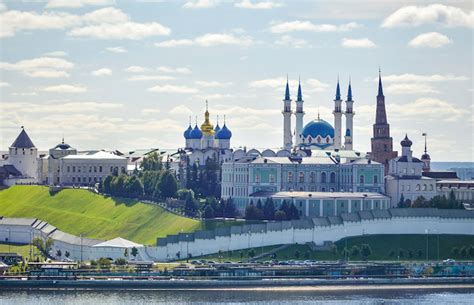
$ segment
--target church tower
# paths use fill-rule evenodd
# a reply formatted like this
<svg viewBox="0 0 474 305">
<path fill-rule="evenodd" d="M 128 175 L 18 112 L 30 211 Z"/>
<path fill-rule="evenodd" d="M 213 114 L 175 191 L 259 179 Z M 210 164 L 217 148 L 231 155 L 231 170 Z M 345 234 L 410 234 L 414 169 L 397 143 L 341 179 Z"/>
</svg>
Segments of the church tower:
<svg viewBox="0 0 474 305">
<path fill-rule="evenodd" d="M 334 147 L 337 149 L 341 149 L 342 143 L 341 145 L 342 127 L 342 114 L 341 105 L 342 103 L 340 91 L 339 79 L 338 78 L 336 90 L 336 95 L 334 101 L 334 109 L 333 113 L 334 117 L 334 126 L 335 132 L 334 143 Z"/>
<path fill-rule="evenodd" d="M 431 160 L 430 156 L 427 152 L 427 133 L 423 133 L 422 136 L 424 136 L 425 140 L 424 153 L 421 158 L 421 160 L 423 163 L 423 169 L 422 167 L 423 172 L 430 172 L 430 164 Z"/>
<path fill-rule="evenodd" d="M 295 145 L 299 145 L 301 142 L 301 135 L 303 128 L 303 119 L 305 112 L 304 114 L 303 107 L 303 100 L 302 95 L 301 82 L 299 81 L 297 97 L 296 104 L 296 110 L 295 115 L 296 119 L 295 134 Z"/>
<path fill-rule="evenodd" d="M 215 146 L 214 135 L 215 134 L 214 127 L 210 122 L 209 115 L 208 106 L 208 102 L 206 99 L 206 104 L 205 119 L 202 125 L 201 124 L 201 129 L 203 136 L 201 140 L 201 148 L 211 148 Z"/>
<path fill-rule="evenodd" d="M 293 149 L 292 148 L 292 142 L 291 121 L 291 113 L 292 115 L 291 106 L 291 102 L 289 89 L 288 78 L 287 79 L 286 88 L 285 92 L 284 107 L 282 112 L 283 116 L 283 148 L 289 150 Z"/>
<path fill-rule="evenodd" d="M 375 123 L 373 126 L 373 136 L 371 140 L 371 149 L 370 158 L 374 161 L 384 164 L 385 168 L 385 174 L 389 173 L 388 172 L 388 166 L 389 160 L 397 157 L 398 153 L 395 151 L 393 151 L 393 140 L 390 134 L 390 127 L 387 121 L 386 111 L 385 106 L 385 98 L 383 92 L 381 74 L 379 69 L 379 75 L 378 90 L 376 110 L 376 118 Z"/>
<path fill-rule="evenodd" d="M 345 145 L 345 150 L 352 150 L 353 148 L 353 117 L 355 114 L 353 110 L 353 102 L 352 95 L 351 82 L 349 81 L 347 98 L 346 103 L 346 110 L 344 113 L 346 120 Z"/>
</svg>

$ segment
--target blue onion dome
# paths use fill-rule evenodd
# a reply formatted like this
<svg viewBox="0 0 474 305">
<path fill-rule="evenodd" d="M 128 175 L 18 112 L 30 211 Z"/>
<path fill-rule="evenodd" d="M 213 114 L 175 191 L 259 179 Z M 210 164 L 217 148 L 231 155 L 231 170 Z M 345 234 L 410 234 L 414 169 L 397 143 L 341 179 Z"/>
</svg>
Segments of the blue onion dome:
<svg viewBox="0 0 474 305">
<path fill-rule="evenodd" d="M 306 124 L 306 125 L 303 129 L 301 136 L 304 138 L 310 136 L 315 139 L 318 135 L 322 138 L 326 138 L 328 136 L 332 138 L 334 138 L 334 129 L 329 123 L 325 121 L 320 119 L 316 119 Z"/>
<path fill-rule="evenodd" d="M 227 140 L 231 138 L 232 137 L 232 133 L 227 127 L 225 123 L 224 123 L 223 127 L 220 130 L 216 135 L 216 139 L 225 140 Z"/>
<path fill-rule="evenodd" d="M 214 130 L 215 131 L 215 135 L 217 135 L 217 134 L 221 129 L 219 125 L 219 124 L 218 122 Z"/>
<path fill-rule="evenodd" d="M 422 156 L 421 159 L 422 160 L 431 160 L 430 155 L 425 152 Z"/>
<path fill-rule="evenodd" d="M 63 142 L 59 144 L 54 147 L 54 149 L 57 149 L 66 150 L 70 148 L 71 148 L 70 145 Z"/>
<path fill-rule="evenodd" d="M 202 132 L 197 125 L 197 123 L 194 128 L 191 132 L 190 135 L 190 139 L 201 139 L 203 137 L 203 133 Z"/>
<path fill-rule="evenodd" d="M 191 133 L 193 130 L 190 124 L 186 130 L 185 130 L 184 134 L 184 138 L 186 139 L 190 139 L 191 137 Z"/>
<path fill-rule="evenodd" d="M 405 138 L 400 142 L 402 147 L 411 147 L 412 145 L 412 141 L 408 139 L 407 134 L 406 134 Z"/>
</svg>

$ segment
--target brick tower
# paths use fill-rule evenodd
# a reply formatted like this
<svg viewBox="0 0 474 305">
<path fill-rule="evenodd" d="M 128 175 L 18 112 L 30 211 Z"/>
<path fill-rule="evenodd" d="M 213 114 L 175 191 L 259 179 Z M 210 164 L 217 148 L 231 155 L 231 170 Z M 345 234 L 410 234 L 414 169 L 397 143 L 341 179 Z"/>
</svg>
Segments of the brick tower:
<svg viewBox="0 0 474 305">
<path fill-rule="evenodd" d="M 388 172 L 388 161 L 394 158 L 398 155 L 397 151 L 393 151 L 393 140 L 390 134 L 390 126 L 387 121 L 387 118 L 385 106 L 385 98 L 383 92 L 380 69 L 379 71 L 379 77 L 378 90 L 376 112 L 376 118 L 375 123 L 373 126 L 373 136 L 371 139 L 371 151 L 370 156 L 371 160 L 384 164 L 385 168 L 385 174 L 389 173 Z"/>
</svg>

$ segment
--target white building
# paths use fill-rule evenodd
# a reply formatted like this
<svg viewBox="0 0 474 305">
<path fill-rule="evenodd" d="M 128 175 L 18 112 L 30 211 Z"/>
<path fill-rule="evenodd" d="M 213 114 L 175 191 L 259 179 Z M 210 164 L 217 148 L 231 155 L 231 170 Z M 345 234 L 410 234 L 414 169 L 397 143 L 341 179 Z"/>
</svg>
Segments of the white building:
<svg viewBox="0 0 474 305">
<path fill-rule="evenodd" d="M 59 180 L 61 185 L 92 185 L 102 181 L 107 175 L 126 173 L 127 167 L 127 159 L 104 151 L 100 151 L 95 153 L 82 155 L 69 155 L 60 159 L 60 167 Z"/>
<path fill-rule="evenodd" d="M 70 155 L 77 155 L 77 150 L 64 142 L 64 137 L 61 142 L 54 147 L 49 150 L 49 154 L 39 159 L 38 168 L 39 166 L 39 183 L 50 185 L 55 185 L 60 184 L 60 160 L 64 157 Z"/>
<path fill-rule="evenodd" d="M 17 184 L 28 184 L 37 183 L 38 179 L 38 151 L 23 127 L 20 133 L 13 143 L 9 148 L 8 158 L 2 163 L 0 173 L 3 184 L 9 186 Z"/>
<path fill-rule="evenodd" d="M 405 200 L 409 200 L 412 202 L 421 196 L 428 200 L 436 195 L 436 180 L 422 175 L 424 164 L 420 159 L 413 157 L 411 149 L 412 142 L 407 136 L 401 141 L 402 151 L 402 155 L 389 161 L 389 171 L 385 182 L 387 195 L 391 197 L 391 206 L 395 208 L 398 204 L 402 195 Z"/>
</svg>

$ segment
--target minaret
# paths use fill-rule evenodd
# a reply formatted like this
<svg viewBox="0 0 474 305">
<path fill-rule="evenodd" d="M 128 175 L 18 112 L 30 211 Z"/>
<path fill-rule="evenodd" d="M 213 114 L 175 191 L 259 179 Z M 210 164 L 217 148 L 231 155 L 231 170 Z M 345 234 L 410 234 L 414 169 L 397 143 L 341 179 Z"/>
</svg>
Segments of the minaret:
<svg viewBox="0 0 474 305">
<path fill-rule="evenodd" d="M 345 145 L 345 150 L 352 150 L 353 148 L 353 117 L 355 114 L 353 111 L 353 103 L 352 94 L 351 83 L 349 79 L 348 93 L 347 95 L 346 106 L 346 110 L 344 114 L 345 114 L 346 120 Z"/>
<path fill-rule="evenodd" d="M 379 68 L 379 75 L 378 90 L 376 110 L 376 118 L 375 123 L 373 126 L 373 136 L 371 140 L 371 149 L 370 158 L 374 161 L 381 163 L 385 165 L 385 174 L 389 173 L 388 172 L 388 166 L 389 160 L 397 157 L 398 153 L 395 151 L 393 151 L 393 140 L 390 136 L 390 127 L 387 120 L 385 105 L 385 98 L 383 94 L 383 90 L 381 78 L 381 72 Z"/>
<path fill-rule="evenodd" d="M 295 145 L 299 145 L 301 142 L 301 135 L 303 128 L 303 118 L 305 113 L 303 110 L 303 102 L 301 86 L 301 82 L 299 81 L 297 98 L 296 103 L 296 110 L 295 115 L 296 119 L 295 134 Z"/>
<path fill-rule="evenodd" d="M 342 125 L 342 114 L 341 105 L 342 103 L 340 91 L 339 78 L 338 78 L 336 91 L 336 95 L 334 101 L 334 109 L 333 113 L 334 117 L 334 124 L 335 132 L 334 143 L 334 147 L 337 149 L 341 149 L 342 143 L 341 144 L 341 139 L 342 131 L 341 133 Z"/>
<path fill-rule="evenodd" d="M 427 152 L 427 133 L 423 133 L 422 136 L 424 136 L 425 140 L 424 154 L 422 155 L 421 160 L 423 162 L 423 166 L 422 168 L 423 172 L 430 172 L 430 163 L 431 159 L 429 154 Z"/>
<path fill-rule="evenodd" d="M 289 150 L 293 149 L 292 148 L 292 142 L 291 121 L 291 113 L 292 115 L 291 106 L 291 102 L 289 89 L 288 78 L 287 76 L 286 90 L 285 91 L 284 107 L 282 112 L 283 116 L 283 148 Z"/>
</svg>

